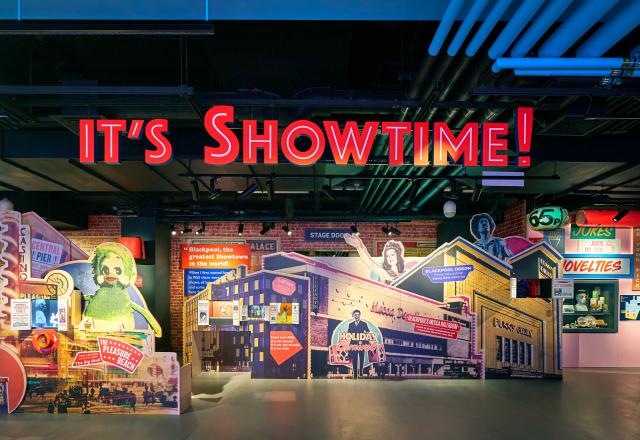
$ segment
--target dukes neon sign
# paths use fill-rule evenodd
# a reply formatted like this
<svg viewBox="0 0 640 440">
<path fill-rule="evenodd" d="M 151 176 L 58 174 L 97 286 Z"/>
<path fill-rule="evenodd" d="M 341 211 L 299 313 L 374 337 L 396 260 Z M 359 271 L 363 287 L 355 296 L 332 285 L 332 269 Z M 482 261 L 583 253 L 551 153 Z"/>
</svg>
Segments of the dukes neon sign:
<svg viewBox="0 0 640 440">
<path fill-rule="evenodd" d="M 307 166 L 315 164 L 323 155 L 328 145 L 336 165 L 346 165 L 350 163 L 361 166 L 366 165 L 376 138 L 380 134 L 388 136 L 389 154 L 388 162 L 390 166 L 410 165 L 419 166 L 443 166 L 458 164 L 470 167 L 480 166 L 499 167 L 508 167 L 508 123 L 499 122 L 467 123 L 456 136 L 445 122 L 434 122 L 432 128 L 430 122 L 366 122 L 361 130 L 354 121 L 348 121 L 341 130 L 337 121 L 322 121 L 322 126 L 307 120 L 297 120 L 291 123 L 280 134 L 277 120 L 265 120 L 260 128 L 257 120 L 242 120 L 242 143 L 227 124 L 234 122 L 234 107 L 221 105 L 210 108 L 204 117 L 204 128 L 217 146 L 203 145 L 203 161 L 210 165 L 224 165 L 236 162 L 242 151 L 242 162 L 246 164 L 258 164 L 258 149 L 263 151 L 261 164 L 278 164 L 279 150 L 289 162 L 296 165 Z M 95 163 L 96 133 L 102 133 L 104 141 L 104 162 L 108 164 L 119 164 L 119 137 L 124 134 L 130 139 L 139 140 L 143 135 L 153 148 L 145 150 L 145 163 L 152 165 L 164 165 L 172 160 L 173 148 L 168 136 L 169 124 L 167 119 L 139 120 L 81 119 L 80 124 L 80 163 Z M 523 107 L 517 109 L 516 130 L 517 166 L 530 167 L 531 136 L 533 121 L 533 108 Z M 404 149 L 406 137 L 412 135 L 413 141 L 413 157 L 411 163 L 405 163 Z M 296 140 L 301 137 L 307 137 L 310 145 L 302 150 L 296 144 Z"/>
</svg>

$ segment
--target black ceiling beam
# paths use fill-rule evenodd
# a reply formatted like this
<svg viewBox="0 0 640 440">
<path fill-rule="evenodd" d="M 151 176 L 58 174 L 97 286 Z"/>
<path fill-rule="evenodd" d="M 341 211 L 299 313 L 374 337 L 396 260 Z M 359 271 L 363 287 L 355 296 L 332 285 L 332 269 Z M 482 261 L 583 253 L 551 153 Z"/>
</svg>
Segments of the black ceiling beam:
<svg viewBox="0 0 640 440">
<path fill-rule="evenodd" d="M 146 167 L 155 174 L 170 185 L 180 192 L 185 192 L 184 190 L 175 183 L 169 178 L 160 172 L 157 167 L 153 166 L 150 165 L 145 163 Z"/>
<path fill-rule="evenodd" d="M 87 213 L 80 209 L 76 202 L 62 198 L 54 192 L 37 192 L 26 191 L 18 193 L 0 192 L 0 199 L 5 198 L 9 199 L 14 205 L 14 209 L 21 212 L 26 212 L 33 211 L 48 221 L 57 221 L 83 229 L 87 229 Z"/>
<path fill-rule="evenodd" d="M 612 88 L 570 87 L 566 88 L 558 87 L 475 87 L 473 90 L 473 95 L 513 96 L 604 96 L 608 97 L 613 96 L 640 96 L 640 88 Z"/>
<path fill-rule="evenodd" d="M 8 21 L 0 23 L 0 35 L 5 36 L 17 35 L 52 36 L 149 36 L 209 36 L 214 35 L 214 28 L 211 23 L 178 21 L 174 22 L 158 21 L 93 21 L 89 20 L 75 21 L 56 21 L 36 20 L 34 21 Z"/>
<path fill-rule="evenodd" d="M 5 158 L 1 158 L 0 161 L 8 164 L 25 172 L 38 177 L 73 192 L 77 192 L 77 189 L 58 180 L 39 172 L 34 170 L 11 159 Z"/>
<path fill-rule="evenodd" d="M 606 179 L 627 171 L 635 167 L 639 166 L 637 162 L 632 163 L 627 163 L 619 166 L 590 178 L 568 188 L 558 193 L 552 195 L 552 199 L 555 200 L 564 196 L 580 191 L 586 187 Z"/>
<path fill-rule="evenodd" d="M 104 176 L 95 170 L 89 167 L 82 164 L 74 159 L 69 159 L 68 162 L 79 169 L 97 179 L 107 184 L 121 192 L 118 195 L 120 198 L 131 204 L 135 206 L 139 204 L 139 201 L 134 194 L 122 186 L 108 178 Z"/>
<path fill-rule="evenodd" d="M 175 86 L 171 87 L 155 86 L 84 86 L 80 85 L 74 86 L 69 85 L 57 86 L 17 85 L 0 85 L 0 95 L 172 95 L 179 96 L 193 94 L 193 88 L 186 86 Z"/>
</svg>

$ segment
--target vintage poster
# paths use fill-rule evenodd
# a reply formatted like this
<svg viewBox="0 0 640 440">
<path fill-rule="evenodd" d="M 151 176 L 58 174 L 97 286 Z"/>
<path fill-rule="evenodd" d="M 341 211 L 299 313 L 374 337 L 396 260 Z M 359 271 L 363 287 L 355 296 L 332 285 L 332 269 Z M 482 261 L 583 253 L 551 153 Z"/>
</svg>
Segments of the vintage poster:
<svg viewBox="0 0 640 440">
<path fill-rule="evenodd" d="M 199 300 L 198 303 L 198 325 L 204 326 L 209 325 L 209 301 L 205 300 Z"/>
<path fill-rule="evenodd" d="M 11 330 L 31 330 L 31 317 L 32 313 L 31 306 L 31 299 L 23 298 L 14 298 L 10 300 L 11 312 Z"/>
</svg>

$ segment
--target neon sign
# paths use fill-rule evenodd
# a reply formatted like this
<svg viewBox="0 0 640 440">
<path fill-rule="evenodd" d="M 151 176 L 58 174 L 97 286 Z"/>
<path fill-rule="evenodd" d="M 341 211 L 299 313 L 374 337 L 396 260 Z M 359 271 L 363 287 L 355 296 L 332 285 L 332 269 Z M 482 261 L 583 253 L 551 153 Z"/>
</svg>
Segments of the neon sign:
<svg viewBox="0 0 640 440">
<path fill-rule="evenodd" d="M 317 123 L 307 120 L 297 120 L 289 123 L 280 134 L 278 120 L 264 120 L 260 128 L 257 120 L 243 120 L 241 141 L 228 124 L 234 123 L 234 107 L 222 105 L 210 107 L 204 118 L 204 128 L 213 141 L 210 145 L 203 145 L 203 161 L 210 165 L 226 165 L 237 161 L 241 153 L 243 164 L 258 164 L 258 150 L 262 150 L 262 164 L 277 164 L 280 151 L 289 163 L 301 166 L 313 166 L 329 149 L 336 165 L 354 164 L 360 166 L 366 165 L 377 136 L 388 136 L 389 154 L 387 163 L 391 166 L 411 165 L 418 166 L 443 166 L 458 164 L 470 167 L 482 166 L 505 167 L 509 165 L 507 154 L 508 146 L 508 124 L 503 122 L 467 123 L 456 136 L 445 122 L 365 122 L 361 129 L 355 121 L 348 121 L 341 130 L 337 121 L 322 121 L 322 127 Z M 80 136 L 80 162 L 86 164 L 95 163 L 96 133 L 102 134 L 104 141 L 104 163 L 119 164 L 120 136 L 125 134 L 129 139 L 140 140 L 143 135 L 153 148 L 145 150 L 145 163 L 152 165 L 164 165 L 172 160 L 173 148 L 169 137 L 169 123 L 167 119 L 131 120 L 82 119 L 79 124 Z M 516 127 L 517 167 L 530 167 L 531 136 L 533 121 L 533 108 L 523 107 L 517 109 Z M 412 163 L 406 163 L 404 154 L 405 138 L 411 135 L 413 140 L 413 154 Z M 302 137 L 307 138 L 309 145 L 302 148 L 297 140 Z"/>
</svg>

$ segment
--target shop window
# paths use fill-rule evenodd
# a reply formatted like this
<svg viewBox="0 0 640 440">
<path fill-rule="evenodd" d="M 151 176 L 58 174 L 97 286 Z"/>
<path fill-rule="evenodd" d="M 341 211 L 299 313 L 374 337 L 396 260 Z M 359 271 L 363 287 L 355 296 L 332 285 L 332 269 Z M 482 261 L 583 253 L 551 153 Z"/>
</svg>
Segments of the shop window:
<svg viewBox="0 0 640 440">
<path fill-rule="evenodd" d="M 504 360 L 504 361 L 508 363 L 511 362 L 511 341 L 509 338 L 505 338 L 505 348 L 504 355 L 505 353 Z"/>
<path fill-rule="evenodd" d="M 516 363 L 518 362 L 518 342 L 514 340 L 512 340 L 511 347 L 512 347 L 512 351 L 511 362 L 515 364 Z"/>
<path fill-rule="evenodd" d="M 532 345 L 530 344 L 526 344 L 527 346 L 527 351 L 528 365 L 532 367 L 534 366 L 533 358 L 533 354 Z"/>
<path fill-rule="evenodd" d="M 523 342 L 519 342 L 519 364 L 524 365 L 525 365 L 525 343 Z"/>
<path fill-rule="evenodd" d="M 503 348 L 502 346 L 503 342 L 502 340 L 503 340 L 502 336 L 497 336 L 496 339 L 496 360 L 498 361 L 502 361 L 503 356 L 502 352 Z"/>
</svg>

